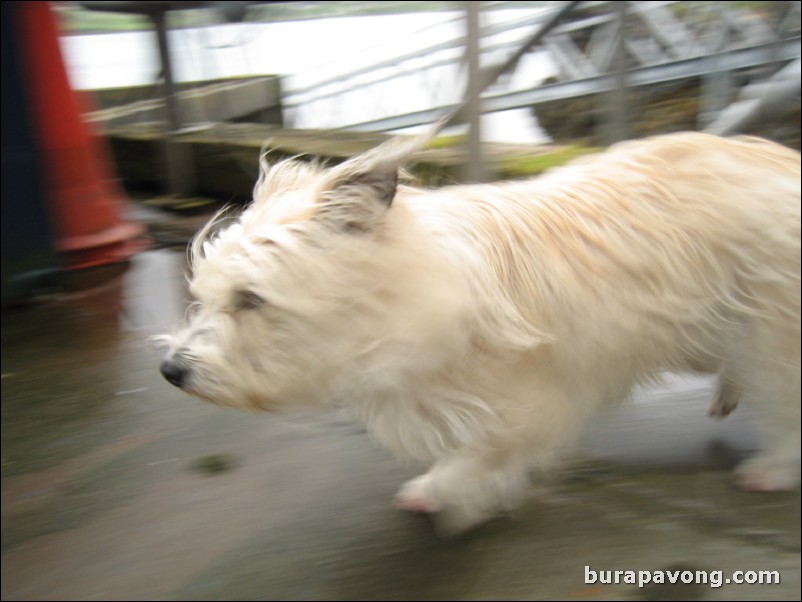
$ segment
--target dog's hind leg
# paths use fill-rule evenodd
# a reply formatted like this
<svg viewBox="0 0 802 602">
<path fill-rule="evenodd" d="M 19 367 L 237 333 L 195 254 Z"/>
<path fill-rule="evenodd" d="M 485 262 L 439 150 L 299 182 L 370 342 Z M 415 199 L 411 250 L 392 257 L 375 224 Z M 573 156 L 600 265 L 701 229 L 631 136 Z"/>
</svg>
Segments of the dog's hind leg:
<svg viewBox="0 0 802 602">
<path fill-rule="evenodd" d="M 770 491 L 791 489 L 800 482 L 800 451 L 802 444 L 802 430 L 800 423 L 799 374 L 797 370 L 795 378 L 797 382 L 795 399 L 777 396 L 777 392 L 769 392 L 761 399 L 756 399 L 756 403 L 762 411 L 758 418 L 763 450 L 753 457 L 741 463 L 736 469 L 734 475 L 735 483 L 741 488 L 753 491 Z"/>
<path fill-rule="evenodd" d="M 750 361 L 742 365 L 737 377 L 738 385 L 746 400 L 753 403 L 759 411 L 758 419 L 761 437 L 762 451 L 738 466 L 734 474 L 736 484 L 744 489 L 758 491 L 784 490 L 795 487 L 800 482 L 800 457 L 802 453 L 802 436 L 800 394 L 800 362 L 799 331 L 779 324 L 771 325 L 764 324 L 750 350 Z"/>
<path fill-rule="evenodd" d="M 718 377 L 716 390 L 708 410 L 708 415 L 712 417 L 723 418 L 729 415 L 737 406 L 740 400 L 740 393 L 736 384 L 722 371 Z"/>
<path fill-rule="evenodd" d="M 760 422 L 764 450 L 755 456 L 741 463 L 734 472 L 735 483 L 741 488 L 752 491 L 772 491 L 792 489 L 800 482 L 800 447 L 802 443 L 798 413 L 794 416 L 792 412 L 778 412 L 764 417 Z"/>
</svg>

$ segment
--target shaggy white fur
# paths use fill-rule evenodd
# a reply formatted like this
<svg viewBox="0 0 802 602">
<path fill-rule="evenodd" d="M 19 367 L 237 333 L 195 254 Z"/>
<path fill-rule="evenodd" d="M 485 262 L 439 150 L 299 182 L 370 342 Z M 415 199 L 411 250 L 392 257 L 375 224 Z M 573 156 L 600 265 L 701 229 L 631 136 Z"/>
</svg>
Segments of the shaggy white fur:
<svg viewBox="0 0 802 602">
<path fill-rule="evenodd" d="M 330 169 L 293 160 L 263 167 L 252 204 L 232 225 L 216 230 L 211 223 L 193 243 L 191 293 L 199 301 L 186 326 L 173 336 L 162 371 L 171 382 L 200 397 L 228 407 L 273 411 L 304 405 L 338 404 L 352 408 L 378 440 L 395 452 L 436 462 L 428 473 L 402 487 L 397 502 L 406 509 L 448 513 L 452 524 L 464 528 L 520 501 L 531 468 L 545 468 L 574 441 L 589 417 L 605 404 L 625 398 L 634 385 L 656 379 L 664 370 L 717 373 L 719 384 L 709 412 L 724 417 L 743 399 L 760 406 L 764 430 L 763 452 L 737 469 L 737 481 L 746 488 L 765 490 L 793 487 L 800 480 L 800 154 L 765 140 L 684 133 L 625 143 L 532 180 L 428 190 L 397 185 L 398 171 L 425 139 L 395 140 Z"/>
</svg>

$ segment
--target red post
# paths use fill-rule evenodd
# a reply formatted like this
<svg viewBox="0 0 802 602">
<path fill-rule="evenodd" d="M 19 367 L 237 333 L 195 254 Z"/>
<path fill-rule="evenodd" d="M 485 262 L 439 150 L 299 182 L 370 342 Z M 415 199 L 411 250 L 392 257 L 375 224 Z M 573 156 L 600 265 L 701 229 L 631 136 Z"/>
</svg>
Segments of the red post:
<svg viewBox="0 0 802 602">
<path fill-rule="evenodd" d="M 28 88 L 37 140 L 45 171 L 44 177 L 52 223 L 57 236 L 55 247 L 60 252 L 66 268 L 75 269 L 121 261 L 145 247 L 144 225 L 127 221 L 123 218 L 124 196 L 116 180 L 111 177 L 112 169 L 106 152 L 105 141 L 91 132 L 89 126 L 83 119 L 78 95 L 71 89 L 60 49 L 56 23 L 48 1 L 18 2 L 17 14 L 20 48 L 27 74 Z"/>
</svg>

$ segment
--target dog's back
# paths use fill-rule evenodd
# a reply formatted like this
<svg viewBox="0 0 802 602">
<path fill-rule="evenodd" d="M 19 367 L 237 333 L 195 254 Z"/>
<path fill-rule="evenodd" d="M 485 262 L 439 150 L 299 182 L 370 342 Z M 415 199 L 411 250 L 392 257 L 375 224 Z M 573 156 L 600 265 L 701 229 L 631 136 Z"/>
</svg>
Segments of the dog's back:
<svg viewBox="0 0 802 602">
<path fill-rule="evenodd" d="M 524 323 L 560 342 L 582 341 L 592 363 L 598 367 L 601 356 L 641 366 L 640 372 L 667 369 L 709 369 L 733 347 L 726 337 L 734 325 L 770 320 L 798 337 L 800 297 L 800 158 L 794 151 L 758 138 L 725 139 L 702 134 L 684 133 L 619 144 L 604 154 L 585 159 L 532 180 L 480 186 L 460 186 L 414 196 L 409 200 L 422 221 L 437 221 L 433 232 L 466 270 L 479 304 L 488 297 L 488 313 L 496 307 L 500 289 L 513 302 Z M 570 369 L 575 371 L 581 350 L 573 350 Z"/>
</svg>

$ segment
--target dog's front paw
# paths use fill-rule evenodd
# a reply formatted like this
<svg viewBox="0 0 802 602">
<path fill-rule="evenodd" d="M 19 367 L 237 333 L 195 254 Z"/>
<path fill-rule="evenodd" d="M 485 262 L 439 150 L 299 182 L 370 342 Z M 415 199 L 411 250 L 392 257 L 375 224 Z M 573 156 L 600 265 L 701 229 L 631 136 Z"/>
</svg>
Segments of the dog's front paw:
<svg viewBox="0 0 802 602">
<path fill-rule="evenodd" d="M 407 511 L 429 515 L 432 517 L 435 530 L 441 537 L 451 537 L 469 530 L 485 522 L 496 514 L 485 510 L 472 504 L 466 503 L 459 504 L 454 501 L 441 501 L 434 494 L 433 480 L 428 473 L 406 482 L 395 496 L 395 504 L 397 508 Z"/>
<path fill-rule="evenodd" d="M 749 491 L 763 492 L 788 490 L 794 488 L 799 482 L 799 468 L 796 462 L 783 461 L 775 458 L 758 456 L 745 461 L 738 466 L 733 474 L 735 483 L 739 488 Z"/>
<path fill-rule="evenodd" d="M 406 511 L 430 514 L 439 512 L 441 508 L 434 496 L 431 485 L 431 477 L 427 474 L 415 478 L 405 483 L 400 489 L 395 497 L 395 506 Z"/>
</svg>

